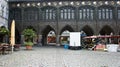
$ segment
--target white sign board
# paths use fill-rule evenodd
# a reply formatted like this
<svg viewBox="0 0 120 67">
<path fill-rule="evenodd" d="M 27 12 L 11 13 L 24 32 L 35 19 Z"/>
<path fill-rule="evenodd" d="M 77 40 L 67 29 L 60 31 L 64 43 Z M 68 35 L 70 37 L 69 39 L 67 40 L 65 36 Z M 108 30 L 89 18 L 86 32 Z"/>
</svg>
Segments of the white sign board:
<svg viewBox="0 0 120 67">
<path fill-rule="evenodd" d="M 74 47 L 78 46 L 81 46 L 81 36 L 80 32 L 70 32 L 70 45 L 68 46 L 76 46 Z"/>
</svg>

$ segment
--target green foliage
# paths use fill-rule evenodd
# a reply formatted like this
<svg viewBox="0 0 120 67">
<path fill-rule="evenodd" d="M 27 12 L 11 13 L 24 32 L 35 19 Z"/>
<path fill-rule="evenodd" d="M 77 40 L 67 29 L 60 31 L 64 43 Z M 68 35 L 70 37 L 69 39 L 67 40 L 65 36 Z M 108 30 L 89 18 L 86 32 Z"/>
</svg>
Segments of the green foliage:
<svg viewBox="0 0 120 67">
<path fill-rule="evenodd" d="M 33 39 L 36 35 L 36 32 L 32 29 L 26 28 L 28 29 L 24 29 L 23 32 L 22 32 L 25 38 L 25 43 L 23 44 L 27 45 L 31 45 L 32 47 L 33 43 L 32 41 Z"/>
<path fill-rule="evenodd" d="M 24 42 L 24 45 L 27 46 L 32 46 L 33 44 L 33 42 L 29 41 L 28 42 Z"/>
<path fill-rule="evenodd" d="M 7 35 L 9 35 L 9 33 L 8 29 L 7 29 L 3 26 L 1 27 L 0 28 L 0 34 L 4 36 Z"/>
<path fill-rule="evenodd" d="M 26 39 L 30 40 L 36 36 L 36 34 L 34 30 L 32 29 L 24 29 L 23 31 L 23 35 L 24 35 Z"/>
</svg>

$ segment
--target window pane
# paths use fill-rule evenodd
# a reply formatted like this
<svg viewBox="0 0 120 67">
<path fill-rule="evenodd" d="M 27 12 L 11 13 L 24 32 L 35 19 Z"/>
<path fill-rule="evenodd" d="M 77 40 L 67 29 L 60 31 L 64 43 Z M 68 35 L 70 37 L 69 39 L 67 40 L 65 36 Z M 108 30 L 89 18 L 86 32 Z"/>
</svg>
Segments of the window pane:
<svg viewBox="0 0 120 67">
<path fill-rule="evenodd" d="M 91 16 L 90 17 L 92 21 L 93 18 L 93 10 L 91 10 Z"/>
<path fill-rule="evenodd" d="M 75 15 L 74 10 L 72 10 L 72 19 L 74 19 Z"/>
<path fill-rule="evenodd" d="M 79 10 L 79 19 L 82 19 L 82 10 Z"/>
<path fill-rule="evenodd" d="M 111 11 L 110 9 L 110 19 L 113 19 L 112 9 Z"/>
<path fill-rule="evenodd" d="M 48 20 L 48 10 L 46 10 L 46 16 L 45 14 L 46 18 L 45 16 L 46 20 Z"/>
<path fill-rule="evenodd" d="M 69 20 L 74 19 L 75 14 L 73 9 L 71 8 L 62 8 L 64 9 L 60 10 L 60 18 L 65 20 Z"/>
<path fill-rule="evenodd" d="M 109 19 L 109 12 L 107 8 L 106 11 L 106 19 Z"/>
<path fill-rule="evenodd" d="M 83 19 L 87 18 L 86 17 L 86 11 L 87 10 L 83 9 Z"/>
<path fill-rule="evenodd" d="M 49 19 L 52 19 L 52 10 L 49 10 Z"/>
<path fill-rule="evenodd" d="M 62 20 L 64 15 L 63 14 L 63 10 L 61 10 L 61 18 Z"/>
<path fill-rule="evenodd" d="M 70 9 L 68 9 L 68 18 L 69 20 L 71 16 L 70 13 Z"/>
<path fill-rule="evenodd" d="M 67 9 L 64 9 L 64 19 L 67 19 Z"/>
<path fill-rule="evenodd" d="M 56 15 L 55 17 L 55 11 L 53 9 L 52 18 L 55 20 Z"/>
<path fill-rule="evenodd" d="M 102 15 L 101 10 L 98 11 L 99 17 L 97 18 L 101 19 L 101 13 Z"/>
<path fill-rule="evenodd" d="M 87 16 L 86 16 L 88 20 L 90 16 L 89 17 L 90 12 L 89 14 L 89 9 L 87 9 Z"/>
<path fill-rule="evenodd" d="M 102 19 L 105 19 L 105 9 L 102 9 Z"/>
</svg>

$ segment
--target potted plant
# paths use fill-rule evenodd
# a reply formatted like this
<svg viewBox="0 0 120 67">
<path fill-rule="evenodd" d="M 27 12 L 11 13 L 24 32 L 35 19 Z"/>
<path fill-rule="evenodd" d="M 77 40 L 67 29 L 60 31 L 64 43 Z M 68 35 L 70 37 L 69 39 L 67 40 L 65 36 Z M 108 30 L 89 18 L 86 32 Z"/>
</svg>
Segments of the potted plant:
<svg viewBox="0 0 120 67">
<path fill-rule="evenodd" d="M 35 31 L 32 29 L 26 28 L 28 29 L 24 29 L 23 32 L 23 33 L 25 40 L 24 45 L 25 45 L 27 50 L 29 50 L 33 48 L 31 47 L 35 44 L 33 44 L 33 39 L 36 35 Z"/>
<path fill-rule="evenodd" d="M 6 27 L 2 26 L 0 28 L 0 35 L 2 39 L 2 42 L 6 42 L 5 37 L 5 36 L 9 35 L 9 31 Z"/>
</svg>

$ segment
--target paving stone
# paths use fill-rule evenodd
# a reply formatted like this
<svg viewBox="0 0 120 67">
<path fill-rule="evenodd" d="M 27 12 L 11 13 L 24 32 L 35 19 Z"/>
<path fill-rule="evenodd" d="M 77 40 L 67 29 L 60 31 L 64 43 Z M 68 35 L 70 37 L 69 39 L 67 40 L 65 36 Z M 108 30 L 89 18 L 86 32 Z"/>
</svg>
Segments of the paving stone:
<svg viewBox="0 0 120 67">
<path fill-rule="evenodd" d="M 0 55 L 0 67 L 120 67 L 120 53 L 118 52 L 106 52 L 96 51 L 80 50 L 67 50 L 63 48 L 59 47 L 34 47 L 33 50 L 27 51 L 29 50 L 25 50 L 24 51 L 25 47 L 22 47 L 20 51 L 14 52 L 11 54 L 4 55 Z"/>
</svg>

